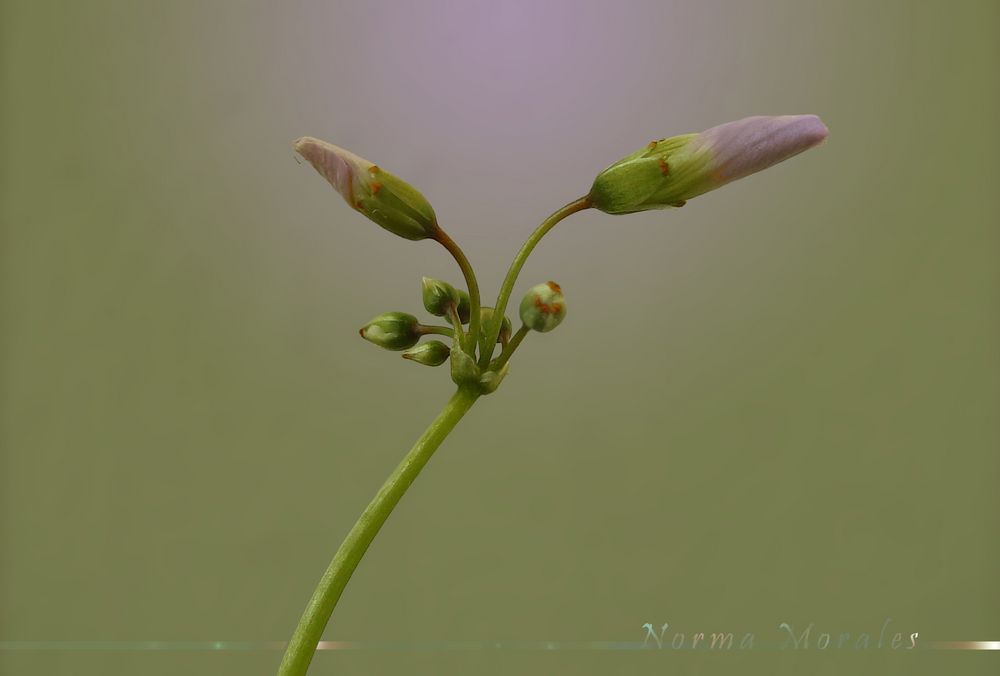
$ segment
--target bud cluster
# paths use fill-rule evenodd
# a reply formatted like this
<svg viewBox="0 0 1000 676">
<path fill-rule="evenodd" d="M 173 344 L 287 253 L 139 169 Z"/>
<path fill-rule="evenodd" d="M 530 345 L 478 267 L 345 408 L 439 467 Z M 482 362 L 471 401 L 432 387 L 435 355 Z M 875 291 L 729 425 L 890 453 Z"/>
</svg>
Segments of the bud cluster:
<svg viewBox="0 0 1000 676">
<path fill-rule="evenodd" d="M 459 333 L 470 318 L 470 301 L 468 293 L 442 280 L 424 277 L 421 284 L 424 309 L 434 316 L 451 318 L 453 327 L 422 325 L 416 316 L 403 312 L 386 312 L 372 319 L 360 329 L 360 336 L 383 349 L 403 352 L 401 356 L 405 359 L 428 366 L 440 366 L 450 358 L 452 379 L 459 385 L 478 387 L 484 395 L 495 390 L 507 372 L 506 368 L 495 370 L 481 368 L 477 363 L 475 352 L 467 352 Z M 512 325 L 509 317 L 504 317 L 498 342 L 506 345 L 511 335 Z M 419 344 L 419 339 L 428 334 L 448 335 L 454 339 L 451 347 L 438 339 Z M 480 315 L 483 322 L 491 321 L 494 315 L 494 308 L 480 308 Z M 486 346 L 478 344 L 480 354 L 487 353 Z"/>
<path fill-rule="evenodd" d="M 422 278 L 422 307 L 433 316 L 446 318 L 450 326 L 424 326 L 411 313 L 395 312 L 380 314 L 359 330 L 363 338 L 384 349 L 402 351 L 404 359 L 435 367 L 450 359 L 452 380 L 463 387 L 476 387 L 482 395 L 494 391 L 508 372 L 510 356 L 529 332 L 547 333 L 561 324 L 567 312 L 561 286 L 551 281 L 531 287 L 520 302 L 519 311 L 522 326 L 515 334 L 508 316 L 497 320 L 495 307 L 480 307 L 478 320 L 470 323 L 473 307 L 479 307 L 478 283 L 464 254 L 438 225 L 434 210 L 424 196 L 410 184 L 351 152 L 310 136 L 296 140 L 295 148 L 333 187 L 349 205 L 391 233 L 409 240 L 433 239 L 449 250 L 459 264 L 474 296 L 439 279 Z M 505 308 L 521 265 L 536 243 L 555 223 L 578 210 L 592 207 L 612 215 L 683 206 L 688 200 L 776 164 L 824 142 L 829 131 L 817 115 L 753 116 L 701 131 L 657 140 L 599 172 L 587 195 L 559 210 L 543 223 L 517 256 L 497 301 L 497 307 Z M 451 347 L 438 339 L 417 345 L 428 333 L 452 337 Z M 497 343 L 501 345 L 501 354 L 493 359 Z"/>
</svg>

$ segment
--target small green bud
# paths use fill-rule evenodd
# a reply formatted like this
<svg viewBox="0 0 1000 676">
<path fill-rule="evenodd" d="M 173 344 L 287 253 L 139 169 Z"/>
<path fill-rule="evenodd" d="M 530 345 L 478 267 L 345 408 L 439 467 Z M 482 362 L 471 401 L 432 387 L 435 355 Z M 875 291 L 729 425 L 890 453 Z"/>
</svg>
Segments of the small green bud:
<svg viewBox="0 0 1000 676">
<path fill-rule="evenodd" d="M 389 312 L 377 316 L 359 330 L 359 334 L 365 339 L 382 348 L 396 351 L 405 350 L 414 346 L 419 340 L 422 335 L 418 321 L 415 316 L 401 312 Z"/>
<path fill-rule="evenodd" d="M 480 375 L 480 370 L 474 359 L 466 353 L 456 341 L 451 348 L 451 376 L 453 381 L 460 386 L 473 382 L 478 382 Z"/>
<path fill-rule="evenodd" d="M 700 133 L 680 135 L 651 142 L 644 148 L 611 165 L 597 176 L 589 194 L 591 206 L 610 214 L 624 214 L 647 210 L 683 206 L 687 200 L 774 165 L 822 143 L 828 135 L 828 129 L 816 115 L 788 115 L 784 116 L 755 116 L 716 126 Z"/>
<path fill-rule="evenodd" d="M 459 298 L 457 290 L 451 285 L 441 280 L 422 277 L 422 298 L 424 307 L 431 315 L 442 317 L 446 315 L 450 307 L 459 305 Z"/>
<path fill-rule="evenodd" d="M 457 308 L 459 319 L 462 324 L 466 324 L 469 322 L 471 315 L 471 300 L 469 294 L 465 291 L 461 289 L 455 289 L 458 296 L 458 304 Z"/>
<path fill-rule="evenodd" d="M 303 137 L 295 141 L 294 148 L 304 158 L 340 193 L 350 206 L 392 233 L 410 240 L 419 240 L 435 237 L 439 231 L 434 210 L 422 194 L 409 184 L 374 164 L 342 148 L 312 137 Z"/>
<path fill-rule="evenodd" d="M 500 385 L 503 380 L 506 376 L 509 370 L 509 361 L 498 371 L 488 371 L 482 374 L 480 378 L 480 388 L 483 394 L 489 394 L 494 392 Z"/>
<path fill-rule="evenodd" d="M 420 344 L 402 353 L 401 357 L 429 366 L 438 366 L 442 364 L 449 358 L 451 350 L 450 347 L 441 341 L 435 340 Z"/>
<path fill-rule="evenodd" d="M 533 286 L 523 298 L 520 305 L 519 312 L 522 322 L 530 329 L 540 332 L 548 332 L 555 328 L 562 322 L 566 313 L 565 300 L 560 286 L 553 281 Z"/>
<path fill-rule="evenodd" d="M 512 332 L 512 324 L 510 318 L 505 315 L 498 337 L 497 343 L 507 342 Z M 481 326 L 486 327 L 490 326 L 494 316 L 495 309 L 492 307 L 480 307 Z M 486 335 L 487 331 L 483 331 L 480 335 L 480 353 L 485 354 L 491 351 L 486 343 L 487 339 Z"/>
</svg>

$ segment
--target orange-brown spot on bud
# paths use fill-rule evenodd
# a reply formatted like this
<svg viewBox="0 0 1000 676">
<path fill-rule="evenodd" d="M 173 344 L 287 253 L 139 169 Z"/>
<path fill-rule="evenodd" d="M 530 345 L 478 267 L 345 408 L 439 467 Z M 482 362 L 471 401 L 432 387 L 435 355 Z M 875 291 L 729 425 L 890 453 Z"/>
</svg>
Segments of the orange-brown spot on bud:
<svg viewBox="0 0 1000 676">
<path fill-rule="evenodd" d="M 551 313 L 554 314 L 560 313 L 562 309 L 562 305 L 559 303 L 552 303 L 550 307 L 551 307 Z"/>
<path fill-rule="evenodd" d="M 561 288 L 556 282 L 552 281 L 548 281 L 547 286 L 552 290 L 557 293 L 561 293 Z"/>
<path fill-rule="evenodd" d="M 540 296 L 535 296 L 534 301 L 534 305 L 542 314 L 553 314 L 558 312 L 558 304 L 550 305 L 544 302 Z"/>
<path fill-rule="evenodd" d="M 372 166 L 368 168 L 369 173 L 373 175 L 379 172 L 380 168 L 376 165 L 372 165 Z"/>
<path fill-rule="evenodd" d="M 647 146 L 647 148 L 651 150 L 655 148 L 659 142 L 654 140 L 650 142 Z"/>
<path fill-rule="evenodd" d="M 377 182 L 373 182 L 371 185 L 372 193 L 374 195 L 378 194 L 378 193 L 382 187 L 382 184 Z"/>
<path fill-rule="evenodd" d="M 669 175 L 669 166 L 663 158 L 658 159 L 658 163 L 661 173 L 665 176 Z"/>
<path fill-rule="evenodd" d="M 362 328 L 360 329 L 359 330 L 359 334 L 363 339 L 365 336 L 365 330 L 366 329 Z"/>
</svg>

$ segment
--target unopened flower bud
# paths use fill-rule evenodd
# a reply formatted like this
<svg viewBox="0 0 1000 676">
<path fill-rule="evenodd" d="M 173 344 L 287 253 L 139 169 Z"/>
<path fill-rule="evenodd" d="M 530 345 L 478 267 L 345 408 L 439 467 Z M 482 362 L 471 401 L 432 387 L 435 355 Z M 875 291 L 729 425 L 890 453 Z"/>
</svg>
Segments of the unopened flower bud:
<svg viewBox="0 0 1000 676">
<path fill-rule="evenodd" d="M 487 371 L 481 375 L 479 382 L 482 394 L 489 394 L 495 392 L 509 371 L 509 362 L 504 364 L 502 368 L 498 371 Z"/>
<path fill-rule="evenodd" d="M 512 331 L 512 323 L 509 317 L 505 316 L 503 320 L 498 338 L 498 342 L 508 339 Z M 485 326 L 493 321 L 495 312 L 495 308 L 491 307 L 481 307 L 481 323 Z"/>
<path fill-rule="evenodd" d="M 458 300 L 457 310 L 460 321 L 463 325 L 469 322 L 471 315 L 471 302 L 469 294 L 465 291 L 461 289 L 456 289 Z"/>
<path fill-rule="evenodd" d="M 553 281 L 533 286 L 523 298 L 520 305 L 519 312 L 522 322 L 530 329 L 540 332 L 548 332 L 555 328 L 562 322 L 566 313 L 565 300 L 560 286 Z"/>
<path fill-rule="evenodd" d="M 480 375 L 480 370 L 474 359 L 463 350 L 458 341 L 456 341 L 451 348 L 451 376 L 453 381 L 460 386 L 474 382 L 478 382 Z"/>
<path fill-rule="evenodd" d="M 458 306 L 459 299 L 457 291 L 453 286 L 441 280 L 422 277 L 422 298 L 425 309 L 434 316 L 445 316 L 450 308 Z"/>
<path fill-rule="evenodd" d="M 429 366 L 438 366 L 444 363 L 450 357 L 451 347 L 440 341 L 435 340 L 420 344 L 402 353 L 401 357 Z"/>
<path fill-rule="evenodd" d="M 376 165 L 344 149 L 312 137 L 302 137 L 295 142 L 294 149 L 304 158 L 340 193 L 350 206 L 392 233 L 410 240 L 419 240 L 435 236 L 439 232 L 434 211 L 429 203 L 419 191 L 392 174 L 381 169 Z"/>
<path fill-rule="evenodd" d="M 509 317 L 504 316 L 498 336 L 497 343 L 505 343 L 510 337 L 512 330 L 512 324 Z M 488 327 L 492 324 L 495 312 L 495 308 L 491 307 L 480 307 L 481 326 Z M 493 346 L 487 345 L 488 338 L 487 335 L 488 331 L 483 331 L 480 335 L 480 353 L 485 354 L 492 351 Z"/>
<path fill-rule="evenodd" d="M 417 317 L 401 312 L 389 312 L 377 316 L 360 329 L 360 335 L 365 339 L 384 349 L 399 351 L 413 347 L 419 340 L 422 334 Z"/>
<path fill-rule="evenodd" d="M 646 147 L 622 159 L 601 172 L 595 180 L 589 196 L 592 206 L 609 214 L 622 214 L 653 209 L 683 206 L 687 200 L 774 165 L 821 143 L 826 139 L 829 130 L 816 115 L 792 115 L 788 116 L 755 116 L 720 125 L 699 133 L 676 136 L 652 142 Z"/>
</svg>

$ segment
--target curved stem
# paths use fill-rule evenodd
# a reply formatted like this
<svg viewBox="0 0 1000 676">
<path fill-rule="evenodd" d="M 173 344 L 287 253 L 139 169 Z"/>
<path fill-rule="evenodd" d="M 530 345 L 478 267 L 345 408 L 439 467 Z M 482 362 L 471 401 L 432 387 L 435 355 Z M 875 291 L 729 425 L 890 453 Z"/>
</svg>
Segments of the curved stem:
<svg viewBox="0 0 1000 676">
<path fill-rule="evenodd" d="M 467 346 L 465 340 L 466 336 L 460 319 L 458 315 L 457 309 L 454 304 L 451 304 L 447 311 L 447 315 L 453 326 L 453 334 L 458 342 L 462 350 L 468 352 Z"/>
<path fill-rule="evenodd" d="M 504 348 L 499 356 L 491 366 L 491 369 L 498 371 L 503 368 L 530 330 L 526 325 L 522 325 Z"/>
<path fill-rule="evenodd" d="M 480 330 L 480 291 L 474 271 L 463 250 L 450 237 L 443 229 L 439 228 L 435 239 L 451 253 L 462 272 L 466 282 L 470 298 L 470 310 L 469 333 L 471 340 L 467 343 L 473 347 L 477 344 Z"/>
<path fill-rule="evenodd" d="M 559 222 L 574 213 L 590 208 L 591 204 L 589 195 L 567 204 L 544 220 L 526 241 L 516 256 L 510 267 L 503 283 L 495 305 L 494 318 L 490 325 L 484 328 L 487 337 L 486 345 L 495 345 L 499 334 L 507 303 L 518 275 L 528 257 L 543 236 Z M 480 362 L 481 367 L 489 363 L 492 353 L 481 355 Z"/>
<path fill-rule="evenodd" d="M 454 339 L 455 335 L 454 329 L 446 327 L 433 325 L 418 325 L 418 332 L 422 335 L 428 335 L 430 334 L 446 336 Z"/>
<path fill-rule="evenodd" d="M 313 594 L 297 626 L 279 667 L 278 676 L 304 676 L 328 621 L 346 585 L 364 554 L 393 509 L 438 447 L 480 395 L 477 391 L 460 388 L 399 464 L 364 511 L 339 548 Z"/>
</svg>

